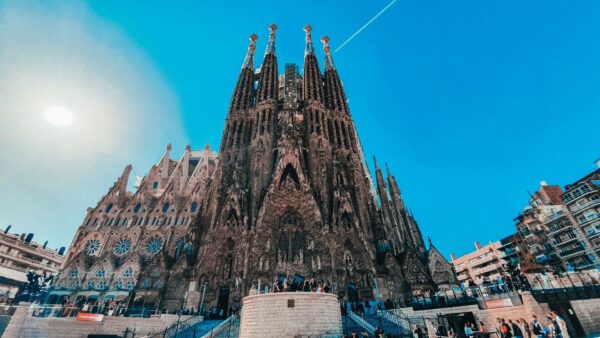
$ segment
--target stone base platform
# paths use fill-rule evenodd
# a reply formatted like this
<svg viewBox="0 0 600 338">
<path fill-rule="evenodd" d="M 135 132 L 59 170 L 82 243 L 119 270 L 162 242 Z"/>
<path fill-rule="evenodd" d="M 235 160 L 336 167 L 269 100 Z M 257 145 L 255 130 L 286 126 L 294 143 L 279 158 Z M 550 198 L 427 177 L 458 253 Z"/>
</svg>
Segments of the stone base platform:
<svg viewBox="0 0 600 338">
<path fill-rule="evenodd" d="M 332 294 L 303 292 L 282 292 L 252 295 L 244 298 L 240 326 L 240 337 L 246 338 L 257 337 L 333 337 L 338 338 L 342 336 L 342 329 L 341 314 L 337 296 Z"/>
</svg>

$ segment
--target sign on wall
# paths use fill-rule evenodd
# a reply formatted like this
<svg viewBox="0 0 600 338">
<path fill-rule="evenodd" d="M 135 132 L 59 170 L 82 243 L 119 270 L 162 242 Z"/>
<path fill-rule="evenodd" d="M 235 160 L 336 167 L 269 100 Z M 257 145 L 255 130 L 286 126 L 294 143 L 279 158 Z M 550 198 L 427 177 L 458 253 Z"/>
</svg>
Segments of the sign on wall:
<svg viewBox="0 0 600 338">
<path fill-rule="evenodd" d="M 79 312 L 76 318 L 77 321 L 84 321 L 97 322 L 101 322 L 103 319 L 104 315 L 102 314 L 97 314 L 89 313 Z"/>
<path fill-rule="evenodd" d="M 509 307 L 513 306 L 513 304 L 510 298 L 501 298 L 503 299 L 486 300 L 485 303 L 486 309 L 492 309 L 496 308 Z"/>
</svg>

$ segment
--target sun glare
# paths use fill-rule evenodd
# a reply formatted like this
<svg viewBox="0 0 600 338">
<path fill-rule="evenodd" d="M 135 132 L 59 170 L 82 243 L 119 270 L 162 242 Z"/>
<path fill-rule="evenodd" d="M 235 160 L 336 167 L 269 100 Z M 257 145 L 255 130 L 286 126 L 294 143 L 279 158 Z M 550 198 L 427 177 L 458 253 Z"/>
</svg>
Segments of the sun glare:
<svg viewBox="0 0 600 338">
<path fill-rule="evenodd" d="M 53 105 L 45 108 L 43 113 L 46 120 L 50 123 L 57 126 L 61 127 L 70 126 L 73 122 L 73 116 L 72 112 L 68 109 L 61 106 Z"/>
</svg>

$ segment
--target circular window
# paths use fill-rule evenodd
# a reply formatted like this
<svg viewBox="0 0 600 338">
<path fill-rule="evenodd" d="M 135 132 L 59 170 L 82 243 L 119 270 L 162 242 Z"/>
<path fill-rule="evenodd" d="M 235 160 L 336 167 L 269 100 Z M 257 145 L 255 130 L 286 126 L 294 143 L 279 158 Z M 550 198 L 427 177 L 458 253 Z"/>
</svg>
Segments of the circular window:
<svg viewBox="0 0 600 338">
<path fill-rule="evenodd" d="M 146 251 L 151 254 L 155 254 L 159 252 L 162 248 L 163 244 L 163 239 L 157 236 L 155 237 L 150 239 L 146 244 Z"/>
<path fill-rule="evenodd" d="M 86 245 L 86 250 L 87 254 L 91 256 L 97 254 L 99 250 L 100 246 L 100 240 L 96 239 L 91 239 L 90 241 L 89 239 Z"/>
<path fill-rule="evenodd" d="M 130 251 L 132 243 L 130 239 L 120 239 L 115 245 L 114 250 L 115 254 L 120 255 L 126 254 L 126 253 Z"/>
<path fill-rule="evenodd" d="M 106 276 L 106 272 L 104 268 L 102 268 L 96 272 L 96 277 L 102 278 Z"/>
<path fill-rule="evenodd" d="M 77 278 L 78 276 L 78 270 L 76 269 L 72 269 L 71 271 L 70 269 L 69 276 L 72 278 Z"/>
</svg>

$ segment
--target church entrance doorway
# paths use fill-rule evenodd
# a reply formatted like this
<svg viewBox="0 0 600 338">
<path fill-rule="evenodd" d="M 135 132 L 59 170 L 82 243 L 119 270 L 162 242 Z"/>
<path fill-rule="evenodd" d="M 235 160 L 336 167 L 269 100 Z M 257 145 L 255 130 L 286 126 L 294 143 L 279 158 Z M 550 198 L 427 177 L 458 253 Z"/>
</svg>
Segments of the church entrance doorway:
<svg viewBox="0 0 600 338">
<path fill-rule="evenodd" d="M 217 307 L 221 310 L 223 310 L 223 313 L 226 314 L 228 310 L 230 289 L 227 287 L 221 287 L 219 290 L 217 303 Z"/>
</svg>

